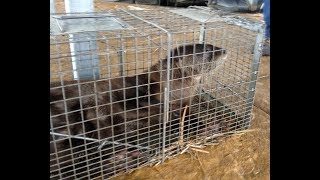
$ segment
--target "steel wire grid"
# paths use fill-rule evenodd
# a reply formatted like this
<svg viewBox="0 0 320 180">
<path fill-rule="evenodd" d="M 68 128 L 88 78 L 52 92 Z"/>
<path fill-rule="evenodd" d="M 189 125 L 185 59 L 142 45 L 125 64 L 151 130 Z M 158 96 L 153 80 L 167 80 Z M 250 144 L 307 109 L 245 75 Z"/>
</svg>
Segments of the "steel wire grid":
<svg viewBox="0 0 320 180">
<path fill-rule="evenodd" d="M 263 26 L 255 30 L 248 28 L 248 23 L 242 26 L 242 22 L 230 23 L 230 16 L 213 21 L 201 22 L 167 10 L 142 10 L 136 11 L 120 10 L 108 11 L 132 28 L 117 29 L 106 31 L 96 31 L 96 35 L 92 37 L 92 32 L 77 32 L 72 34 L 81 38 L 75 39 L 68 33 L 50 36 L 50 108 L 50 179 L 79 179 L 105 178 L 117 175 L 121 171 L 130 171 L 139 167 L 156 164 L 168 158 L 179 154 L 190 143 L 199 145 L 214 142 L 219 135 L 246 129 L 250 126 L 250 120 L 260 59 L 260 47 L 263 37 Z M 191 53 L 193 64 L 183 64 L 188 57 L 184 55 L 185 47 L 177 54 L 171 53 L 174 48 L 202 43 L 214 45 L 223 49 L 208 50 L 214 56 L 225 50 L 227 58 L 219 63 L 196 59 L 196 55 L 205 55 L 206 50 Z M 93 80 L 74 80 L 73 56 L 77 56 L 82 62 L 97 56 L 98 64 L 90 67 Z M 202 70 L 208 67 L 213 69 L 209 72 L 198 74 L 191 73 L 176 79 L 174 74 L 179 71 L 183 73 L 194 66 L 201 65 Z M 89 48 L 84 51 L 72 52 L 69 44 L 86 42 Z M 186 83 L 190 78 L 198 81 L 191 86 Z M 174 63 L 180 58 L 183 66 L 176 67 Z M 152 68 L 159 63 L 158 69 Z M 178 88 L 176 82 L 182 82 Z M 174 97 L 175 93 L 182 97 Z M 188 105 L 184 104 L 187 98 Z M 253 55 L 251 50 L 255 47 Z M 95 76 L 99 71 L 99 77 Z"/>
</svg>

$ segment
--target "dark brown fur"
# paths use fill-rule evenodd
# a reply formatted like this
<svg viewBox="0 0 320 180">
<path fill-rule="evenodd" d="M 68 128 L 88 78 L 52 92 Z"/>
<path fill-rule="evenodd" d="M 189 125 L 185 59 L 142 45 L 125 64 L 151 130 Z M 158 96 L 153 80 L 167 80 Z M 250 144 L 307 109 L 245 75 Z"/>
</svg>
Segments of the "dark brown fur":
<svg viewBox="0 0 320 180">
<path fill-rule="evenodd" d="M 59 81 L 51 83 L 50 96 L 50 102 L 52 127 L 56 133 L 76 135 L 83 134 L 87 137 L 99 139 L 111 138 L 111 141 L 122 142 L 126 142 L 142 146 L 155 145 L 159 141 L 155 141 L 161 137 L 162 130 L 164 94 L 166 79 L 167 59 L 165 59 L 150 68 L 149 74 L 146 72 L 137 76 L 95 81 L 63 81 L 64 88 L 59 87 L 62 85 Z M 214 67 L 214 63 L 221 60 L 226 51 L 208 44 L 205 46 L 201 44 L 196 44 L 195 46 L 191 45 L 182 46 L 173 50 L 171 54 L 170 83 L 170 112 L 174 112 L 175 118 L 179 118 L 184 106 L 189 105 L 195 92 L 195 87 L 198 82 L 196 77 L 210 70 L 210 67 Z M 64 167 L 72 164 L 70 150 L 59 152 L 71 147 L 83 145 L 83 140 L 75 139 L 66 139 L 55 135 L 56 148 L 52 142 L 50 145 L 51 153 L 60 152 L 59 156 L 66 156 L 60 160 L 66 161 Z M 119 154 L 114 156 L 108 154 L 113 152 L 110 148 L 102 153 L 109 159 L 104 161 L 103 166 L 111 167 L 116 164 L 105 165 L 116 159 L 119 160 L 120 155 L 126 153 L 134 158 L 138 157 L 136 150 L 129 152 L 122 146 L 118 146 Z M 73 170 L 71 168 L 66 168 L 61 171 Z M 148 140 L 136 141 L 148 137 Z M 122 165 L 118 163 L 119 167 L 125 167 Z M 207 66 L 211 62 L 213 66 Z M 112 171 L 104 171 L 108 174 Z M 65 127 L 69 125 L 69 130 Z M 154 143 L 148 142 L 154 140 Z M 98 162 L 99 158 L 94 161 Z M 100 166 L 99 162 L 96 167 Z M 54 166 L 51 170 L 55 170 Z"/>
</svg>

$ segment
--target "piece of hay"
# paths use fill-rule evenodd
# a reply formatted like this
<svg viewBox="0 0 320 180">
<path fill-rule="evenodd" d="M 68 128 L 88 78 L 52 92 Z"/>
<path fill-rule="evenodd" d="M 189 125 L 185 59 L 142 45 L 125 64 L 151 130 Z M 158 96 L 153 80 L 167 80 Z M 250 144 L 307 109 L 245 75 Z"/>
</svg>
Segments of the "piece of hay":
<svg viewBox="0 0 320 180">
<path fill-rule="evenodd" d="M 203 145 L 199 145 L 189 144 L 188 146 L 195 148 L 202 149 L 200 148 L 204 148 L 204 146 Z"/>
<path fill-rule="evenodd" d="M 186 152 L 189 148 L 191 146 L 187 146 L 185 149 L 180 152 L 180 154 L 182 154 Z"/>
<path fill-rule="evenodd" d="M 207 154 L 210 152 L 204 150 L 193 148 L 189 148 L 192 150 L 204 153 L 208 153 Z"/>
</svg>

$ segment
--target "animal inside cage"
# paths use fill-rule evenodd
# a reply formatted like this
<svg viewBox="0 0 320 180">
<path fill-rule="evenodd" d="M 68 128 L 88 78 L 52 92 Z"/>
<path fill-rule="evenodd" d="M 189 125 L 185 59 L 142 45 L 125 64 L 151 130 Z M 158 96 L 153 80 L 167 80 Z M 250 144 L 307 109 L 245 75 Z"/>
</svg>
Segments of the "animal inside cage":
<svg viewBox="0 0 320 180">
<path fill-rule="evenodd" d="M 55 14 L 50 17 L 50 130 L 50 179 L 82 179 L 107 178 L 144 166 L 156 164 L 180 153 L 188 143 L 200 144 L 213 142 L 217 136 L 246 129 L 250 126 L 250 119 L 260 59 L 260 47 L 263 37 L 263 25 L 255 22 L 232 15 L 221 15 L 209 11 L 190 8 L 186 9 L 158 10 L 139 10 L 131 11 L 122 9 L 96 13 Z"/>
</svg>

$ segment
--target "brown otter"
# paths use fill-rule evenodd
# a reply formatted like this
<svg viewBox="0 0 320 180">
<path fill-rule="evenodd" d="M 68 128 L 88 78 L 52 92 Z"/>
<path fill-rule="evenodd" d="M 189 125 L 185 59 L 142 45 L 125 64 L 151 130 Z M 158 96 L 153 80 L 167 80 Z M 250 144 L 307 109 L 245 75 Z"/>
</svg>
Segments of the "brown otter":
<svg viewBox="0 0 320 180">
<path fill-rule="evenodd" d="M 65 176 L 70 176 L 75 172 L 81 176 L 88 176 L 87 172 L 93 173 L 98 172 L 103 168 L 105 174 L 111 175 L 118 169 L 122 169 L 129 166 L 133 167 L 137 165 L 137 157 L 139 162 L 147 160 L 134 150 L 124 146 L 125 143 L 134 144 L 144 147 L 159 147 L 162 139 L 162 129 L 164 102 L 164 88 L 166 87 L 167 67 L 167 61 L 171 61 L 170 74 L 170 111 L 174 119 L 179 119 L 182 110 L 185 105 L 189 104 L 195 91 L 196 84 L 199 83 L 199 76 L 215 68 L 216 65 L 224 61 L 226 55 L 224 49 L 208 44 L 194 44 L 177 47 L 171 53 L 171 59 L 165 59 L 152 66 L 149 71 L 132 77 L 123 77 L 93 81 L 74 81 L 52 82 L 50 86 L 50 96 L 51 128 L 53 132 L 62 134 L 73 135 L 79 135 L 96 139 L 108 139 L 112 142 L 123 143 L 119 145 L 111 144 L 104 147 L 100 152 L 92 147 L 97 147 L 97 143 L 90 143 L 80 139 L 68 138 L 60 136 L 51 136 L 50 153 L 57 153 L 59 158 L 60 172 Z M 98 154 L 103 156 L 89 161 L 84 156 L 80 156 L 85 152 L 90 153 L 92 157 L 99 157 Z M 59 169 L 53 165 L 57 163 L 54 157 L 51 161 L 52 164 L 51 171 Z M 94 169 L 87 171 L 87 167 Z M 52 142 L 54 137 L 55 143 Z"/>
</svg>

